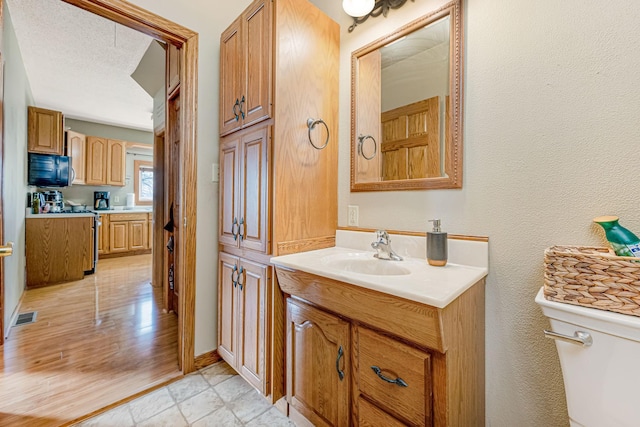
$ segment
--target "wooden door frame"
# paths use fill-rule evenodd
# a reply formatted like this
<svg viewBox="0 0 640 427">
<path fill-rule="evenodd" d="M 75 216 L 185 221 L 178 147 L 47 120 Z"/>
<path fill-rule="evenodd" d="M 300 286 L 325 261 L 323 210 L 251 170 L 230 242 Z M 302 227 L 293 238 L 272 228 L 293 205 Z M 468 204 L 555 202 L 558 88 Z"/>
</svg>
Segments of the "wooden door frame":
<svg viewBox="0 0 640 427">
<path fill-rule="evenodd" d="M 63 1 L 148 35 L 164 42 L 174 44 L 180 48 L 181 56 L 180 81 L 181 105 L 180 122 L 181 142 L 181 204 L 180 211 L 175 213 L 175 225 L 179 230 L 181 238 L 178 244 L 177 276 L 181 279 L 181 291 L 179 297 L 178 324 L 178 362 L 184 374 L 195 371 L 195 349 L 194 345 L 195 317 L 196 202 L 197 158 L 196 154 L 197 142 L 197 77 L 198 55 L 198 34 L 193 31 L 130 3 L 122 0 L 61 0 Z M 154 233 L 162 233 L 163 221 L 155 221 L 154 226 Z M 154 209 L 158 205 L 154 199 Z"/>
</svg>

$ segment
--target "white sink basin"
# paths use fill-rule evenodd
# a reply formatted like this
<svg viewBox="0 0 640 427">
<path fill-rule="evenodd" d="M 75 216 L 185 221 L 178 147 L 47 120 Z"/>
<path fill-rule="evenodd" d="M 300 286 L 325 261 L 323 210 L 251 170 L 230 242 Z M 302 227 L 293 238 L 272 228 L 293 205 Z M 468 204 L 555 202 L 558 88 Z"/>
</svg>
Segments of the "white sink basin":
<svg viewBox="0 0 640 427">
<path fill-rule="evenodd" d="M 329 248 L 275 257 L 271 258 L 271 263 L 277 267 L 292 270 L 297 270 L 321 276 L 431 305 L 435 307 L 444 307 L 487 274 L 487 269 L 450 263 L 443 267 L 432 267 L 423 259 L 404 257 L 404 261 L 391 261 L 374 258 L 374 252 L 340 247 Z"/>
<path fill-rule="evenodd" d="M 322 257 L 320 261 L 329 267 L 344 271 L 368 275 L 392 276 L 407 275 L 411 273 L 410 270 L 401 266 L 401 261 L 381 260 L 373 257 L 373 253 L 354 252 L 356 253 L 347 252 L 349 253 L 329 255 Z"/>
</svg>

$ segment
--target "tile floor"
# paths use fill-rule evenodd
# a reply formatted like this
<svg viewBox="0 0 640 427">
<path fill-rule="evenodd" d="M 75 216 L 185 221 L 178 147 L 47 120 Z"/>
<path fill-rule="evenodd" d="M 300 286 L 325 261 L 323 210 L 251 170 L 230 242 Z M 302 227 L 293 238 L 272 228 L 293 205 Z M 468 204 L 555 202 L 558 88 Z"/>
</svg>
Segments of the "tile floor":
<svg viewBox="0 0 640 427">
<path fill-rule="evenodd" d="M 77 425 L 83 427 L 95 426 L 104 427 L 180 427 L 185 426 L 204 427 L 209 426 L 224 427 L 228 426 L 267 427 L 296 427 L 293 423 L 279 411 L 268 403 L 264 398 L 224 362 L 220 362 L 192 373 L 177 381 L 155 391 L 89 419 Z"/>
</svg>

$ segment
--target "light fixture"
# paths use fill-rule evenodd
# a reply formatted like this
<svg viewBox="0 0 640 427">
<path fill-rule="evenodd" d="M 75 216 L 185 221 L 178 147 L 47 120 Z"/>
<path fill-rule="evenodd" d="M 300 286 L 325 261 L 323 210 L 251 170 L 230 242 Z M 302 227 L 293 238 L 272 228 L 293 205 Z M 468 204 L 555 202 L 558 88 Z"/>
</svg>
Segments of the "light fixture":
<svg viewBox="0 0 640 427">
<path fill-rule="evenodd" d="M 370 13 L 373 9 L 375 4 L 375 0 L 343 0 L 342 5 L 345 12 L 349 15 L 353 17 L 361 17 L 366 15 Z"/>
<path fill-rule="evenodd" d="M 353 17 L 354 22 L 347 31 L 352 32 L 358 24 L 362 24 L 364 22 L 370 17 L 387 16 L 389 9 L 398 9 L 405 4 L 407 0 L 343 0 L 343 8 L 347 14 Z M 410 1 L 415 2 L 415 0 Z"/>
</svg>

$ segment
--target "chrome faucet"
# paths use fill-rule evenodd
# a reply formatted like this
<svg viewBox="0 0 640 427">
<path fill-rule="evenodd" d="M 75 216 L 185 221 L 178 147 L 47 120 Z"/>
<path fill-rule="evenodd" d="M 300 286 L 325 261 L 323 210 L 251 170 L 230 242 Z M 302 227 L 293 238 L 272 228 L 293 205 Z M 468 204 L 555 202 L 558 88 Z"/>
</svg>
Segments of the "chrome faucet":
<svg viewBox="0 0 640 427">
<path fill-rule="evenodd" d="M 386 260 L 390 260 L 401 261 L 402 257 L 398 255 L 391 249 L 390 238 L 388 234 L 385 230 L 376 230 L 376 241 L 372 242 L 371 245 L 372 248 L 376 249 L 377 253 L 373 256 L 379 259 Z"/>
</svg>

